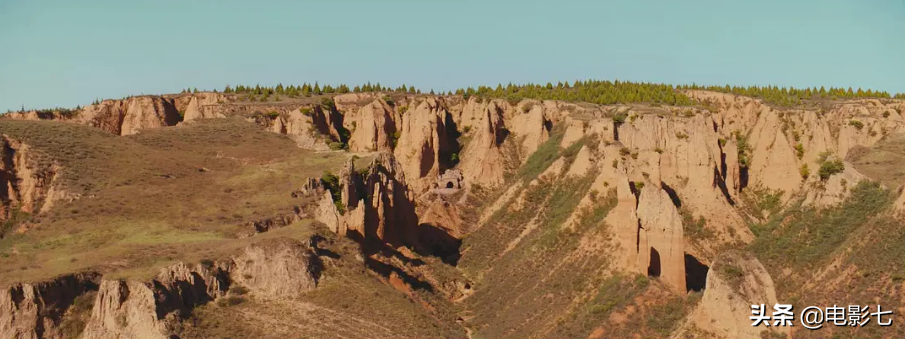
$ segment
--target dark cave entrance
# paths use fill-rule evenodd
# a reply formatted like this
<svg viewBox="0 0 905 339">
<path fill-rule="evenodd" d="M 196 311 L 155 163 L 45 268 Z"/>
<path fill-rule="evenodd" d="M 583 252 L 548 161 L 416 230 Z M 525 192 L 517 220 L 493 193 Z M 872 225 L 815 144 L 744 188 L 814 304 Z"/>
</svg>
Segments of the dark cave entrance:
<svg viewBox="0 0 905 339">
<path fill-rule="evenodd" d="M 698 260 L 693 256 L 687 253 L 684 254 L 685 268 L 685 277 L 687 290 L 690 291 L 700 292 L 704 290 L 706 285 L 706 279 L 709 272 L 709 267 Z"/>
<path fill-rule="evenodd" d="M 650 250 L 650 260 L 648 270 L 648 276 L 654 278 L 661 276 L 661 260 L 659 252 L 655 248 L 651 247 Z"/>
<path fill-rule="evenodd" d="M 449 181 L 451 182 L 447 182 L 446 187 L 447 189 L 451 189 L 455 187 L 454 186 L 453 182 Z"/>
</svg>

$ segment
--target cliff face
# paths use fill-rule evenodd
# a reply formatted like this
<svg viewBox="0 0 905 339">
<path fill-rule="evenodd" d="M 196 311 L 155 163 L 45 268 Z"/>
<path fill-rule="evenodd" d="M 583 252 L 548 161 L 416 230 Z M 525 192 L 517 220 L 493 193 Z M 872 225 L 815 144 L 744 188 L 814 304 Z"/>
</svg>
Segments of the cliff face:
<svg viewBox="0 0 905 339">
<path fill-rule="evenodd" d="M 97 290 L 96 275 L 88 274 L 77 274 L 60 277 L 49 281 L 29 284 L 25 283 L 13 285 L 0 292 L 0 337 L 13 339 L 68 338 L 72 333 L 66 332 L 62 326 L 68 310 L 79 296 L 89 291 Z"/>
<path fill-rule="evenodd" d="M 80 338 L 88 339 L 133 338 L 155 338 L 170 339 L 179 322 L 196 307 L 225 296 L 233 285 L 244 286 L 252 294 L 261 298 L 290 298 L 315 289 L 321 269 L 320 262 L 310 242 L 302 242 L 286 239 L 275 239 L 251 245 L 235 257 L 215 263 L 188 265 L 181 263 L 164 268 L 150 281 L 106 279 L 97 274 L 84 274 L 70 275 L 39 283 L 14 285 L 0 293 L 0 336 L 13 339 L 70 338 L 81 333 Z M 96 294 L 86 322 L 66 322 L 67 317 L 77 317 L 69 310 L 77 299 L 94 290 Z"/>
<path fill-rule="evenodd" d="M 176 125 L 181 119 L 172 100 L 154 96 L 142 96 L 119 100 L 106 100 L 96 105 L 89 105 L 79 112 L 75 120 L 75 122 L 99 128 L 117 135 L 129 135 L 137 133 L 144 129 L 149 129 Z"/>
<path fill-rule="evenodd" d="M 713 338 L 761 338 L 765 336 L 760 332 L 773 332 L 787 336 L 790 335 L 790 327 L 753 327 L 749 318 L 752 305 L 763 304 L 769 308 L 768 312 L 772 312 L 772 305 L 778 303 L 773 281 L 764 266 L 750 254 L 726 253 L 716 259 L 712 267 L 713 272 L 707 275 L 706 291 L 700 303 L 673 336 L 673 338 L 683 338 L 687 332 L 703 331 Z"/>
<path fill-rule="evenodd" d="M 15 212 L 36 213 L 49 207 L 53 199 L 62 197 L 62 192 L 54 193 L 53 183 L 59 170 L 57 166 L 40 162 L 36 153 L 26 144 L 0 134 L 0 222 L 8 220 Z"/>
<path fill-rule="evenodd" d="M 647 264 L 647 274 L 654 277 L 659 277 L 672 287 L 674 292 L 681 294 L 686 291 L 683 227 L 681 217 L 666 192 L 656 187 L 645 187 L 641 192 L 637 211 L 640 224 L 640 229 L 638 241 L 638 261 L 640 268 Z"/>
</svg>

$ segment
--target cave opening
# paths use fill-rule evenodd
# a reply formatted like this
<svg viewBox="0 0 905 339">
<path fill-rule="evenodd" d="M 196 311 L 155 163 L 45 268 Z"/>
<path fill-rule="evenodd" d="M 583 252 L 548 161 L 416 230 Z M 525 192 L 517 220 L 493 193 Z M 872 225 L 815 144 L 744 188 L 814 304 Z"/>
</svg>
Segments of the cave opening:
<svg viewBox="0 0 905 339">
<path fill-rule="evenodd" d="M 455 187 L 454 186 L 453 182 L 449 181 L 448 183 L 447 181 L 446 188 L 450 189 Z"/>
<path fill-rule="evenodd" d="M 685 274 L 686 286 L 688 291 L 700 292 L 704 290 L 706 285 L 706 279 L 709 272 L 709 267 L 701 262 L 695 257 L 687 253 L 684 254 L 685 268 Z"/>
<path fill-rule="evenodd" d="M 648 276 L 654 278 L 661 276 L 661 259 L 659 253 L 655 248 L 651 247 L 650 250 L 650 260 L 648 270 Z"/>
</svg>

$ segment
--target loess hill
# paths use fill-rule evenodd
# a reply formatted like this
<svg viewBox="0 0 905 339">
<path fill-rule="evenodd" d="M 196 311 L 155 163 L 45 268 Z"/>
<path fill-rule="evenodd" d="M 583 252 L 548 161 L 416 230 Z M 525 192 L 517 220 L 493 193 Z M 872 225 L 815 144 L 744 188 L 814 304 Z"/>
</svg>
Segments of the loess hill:
<svg viewBox="0 0 905 339">
<path fill-rule="evenodd" d="M 905 99 L 871 98 L 769 100 L 694 88 L 623 85 L 590 100 L 534 100 L 586 93 L 576 88 L 531 88 L 504 99 L 486 92 L 441 95 L 378 91 L 308 96 L 281 88 L 283 95 L 205 92 L 106 100 L 75 110 L 14 112 L 0 118 L 0 338 L 396 338 L 749 338 L 902 337 L 905 327 L 895 321 L 891 327 L 757 328 L 750 327 L 751 304 L 793 303 L 798 310 L 813 305 L 879 304 L 900 314 L 904 244 Z M 609 103 L 610 99 L 628 95 L 639 103 Z"/>
</svg>

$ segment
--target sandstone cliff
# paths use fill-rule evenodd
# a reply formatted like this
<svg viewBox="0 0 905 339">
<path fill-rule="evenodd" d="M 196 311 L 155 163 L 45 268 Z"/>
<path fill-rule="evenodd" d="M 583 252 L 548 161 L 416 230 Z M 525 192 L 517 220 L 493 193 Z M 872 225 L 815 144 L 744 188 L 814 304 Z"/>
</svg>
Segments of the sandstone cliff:
<svg viewBox="0 0 905 339">
<path fill-rule="evenodd" d="M 181 263 L 162 269 L 155 278 L 148 282 L 105 279 L 101 282 L 91 316 L 81 337 L 85 339 L 132 338 L 160 338 L 169 339 L 180 321 L 195 307 L 225 296 L 234 284 L 245 286 L 252 294 L 265 298 L 284 298 L 296 296 L 315 287 L 320 273 L 320 265 L 310 242 L 302 243 L 287 239 L 276 239 L 259 244 L 254 244 L 244 250 L 242 254 L 224 261 L 190 266 Z"/>
<path fill-rule="evenodd" d="M 398 141 L 397 126 L 397 119 L 391 107 L 384 101 L 380 99 L 375 99 L 371 103 L 364 106 L 353 111 L 346 111 L 343 123 L 345 128 L 351 131 L 351 136 L 349 142 L 349 150 L 353 152 L 372 152 L 377 151 L 382 152 L 391 151 Z"/>
<path fill-rule="evenodd" d="M 117 135 L 129 135 L 137 133 L 144 129 L 156 128 L 176 125 L 181 119 L 172 100 L 154 96 L 142 96 L 119 100 L 105 100 L 99 104 L 86 106 L 78 113 L 75 122 L 99 128 Z"/>
<path fill-rule="evenodd" d="M 55 193 L 53 184 L 60 169 L 55 165 L 39 161 L 40 157 L 29 145 L 0 134 L 0 222 L 6 221 L 13 213 L 20 212 L 32 214 L 43 210 L 52 203 L 54 198 L 59 199 L 63 198 L 62 189 L 56 189 L 60 193 Z"/>
<path fill-rule="evenodd" d="M 659 188 L 645 186 L 641 191 L 638 206 L 638 215 L 640 227 L 638 243 L 638 263 L 641 268 L 647 263 L 647 275 L 658 277 L 680 294 L 686 292 L 683 228 L 681 217 L 666 192 Z"/>
<path fill-rule="evenodd" d="M 201 93 L 190 96 L 187 106 L 182 110 L 184 113 L 184 121 L 192 121 L 201 119 L 216 118 L 220 118 L 224 117 L 224 114 L 218 110 L 216 106 L 223 103 L 226 98 L 224 95 L 216 93 Z"/>
<path fill-rule="evenodd" d="M 764 304 L 768 313 L 772 315 L 772 306 L 778 302 L 773 282 L 768 272 L 758 260 L 749 254 L 725 253 L 715 260 L 710 273 L 707 277 L 705 293 L 702 300 L 678 331 L 674 333 L 673 338 L 684 338 L 686 334 L 696 337 L 754 339 L 763 338 L 762 332 L 774 332 L 788 336 L 790 332 L 790 327 L 767 327 L 762 325 L 758 327 L 751 326 L 751 305 Z M 701 331 L 708 335 L 702 336 Z"/>
<path fill-rule="evenodd" d="M 74 274 L 60 277 L 49 281 L 37 283 L 23 283 L 17 284 L 0 291 L 0 337 L 14 339 L 36 339 L 67 338 L 73 334 L 66 331 L 62 326 L 68 310 L 73 304 L 77 297 L 91 290 L 97 290 L 96 275 L 90 274 Z"/>
</svg>

